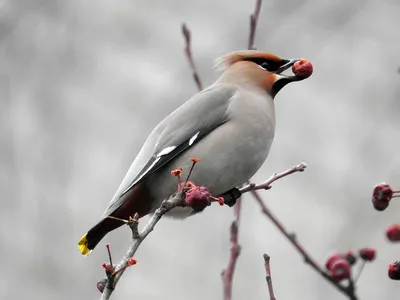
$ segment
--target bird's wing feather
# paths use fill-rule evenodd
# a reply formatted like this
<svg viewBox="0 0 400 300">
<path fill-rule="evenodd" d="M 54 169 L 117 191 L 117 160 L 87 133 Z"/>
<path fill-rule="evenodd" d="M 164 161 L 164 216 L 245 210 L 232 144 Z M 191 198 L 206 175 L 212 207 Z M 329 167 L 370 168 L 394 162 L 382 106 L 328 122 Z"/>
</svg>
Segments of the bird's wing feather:
<svg viewBox="0 0 400 300">
<path fill-rule="evenodd" d="M 228 109 L 231 100 L 236 91 L 235 87 L 218 85 L 214 85 L 198 93 L 164 119 L 153 131 L 149 136 L 138 155 L 134 161 L 106 210 L 104 214 L 108 215 L 117 209 L 123 202 L 123 196 L 133 188 L 137 184 L 161 168 L 167 163 L 200 140 L 217 127 L 229 120 Z"/>
</svg>

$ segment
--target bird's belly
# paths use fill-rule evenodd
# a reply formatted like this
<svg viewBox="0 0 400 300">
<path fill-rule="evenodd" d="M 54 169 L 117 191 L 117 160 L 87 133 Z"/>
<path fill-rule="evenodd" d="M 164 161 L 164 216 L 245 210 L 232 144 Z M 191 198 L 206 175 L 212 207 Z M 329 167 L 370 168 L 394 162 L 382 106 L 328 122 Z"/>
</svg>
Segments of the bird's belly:
<svg viewBox="0 0 400 300">
<path fill-rule="evenodd" d="M 195 157 L 200 159 L 193 170 L 190 180 L 196 184 L 207 187 L 214 196 L 218 196 L 226 192 L 235 187 L 239 186 L 252 177 L 258 170 L 264 162 L 268 155 L 272 142 L 274 134 L 274 126 L 268 126 L 264 127 L 250 128 L 250 130 L 237 132 L 231 134 L 237 125 L 232 122 L 221 126 L 208 135 L 202 140 L 190 148 L 158 172 L 149 178 L 150 190 L 153 196 L 156 200 L 154 204 L 153 210 L 157 208 L 163 200 L 169 197 L 176 192 L 177 184 L 177 179 L 171 175 L 170 171 L 180 167 L 183 168 L 182 178 L 185 179 L 192 164 L 190 158 Z M 169 217 L 184 218 L 192 214 L 191 208 L 177 208 L 169 213 Z"/>
</svg>

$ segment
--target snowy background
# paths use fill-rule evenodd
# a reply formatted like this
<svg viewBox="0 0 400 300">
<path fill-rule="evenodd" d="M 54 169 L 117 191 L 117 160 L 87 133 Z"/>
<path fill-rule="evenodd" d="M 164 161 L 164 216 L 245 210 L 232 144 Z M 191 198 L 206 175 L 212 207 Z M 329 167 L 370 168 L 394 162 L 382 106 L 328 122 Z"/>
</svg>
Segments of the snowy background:
<svg viewBox="0 0 400 300">
<path fill-rule="evenodd" d="M 106 261 L 106 249 L 100 245 L 89 257 L 81 257 L 76 245 L 81 236 L 98 220 L 149 133 L 158 122 L 197 91 L 183 51 L 184 45 L 180 25 L 186 21 L 193 34 L 193 52 L 204 86 L 210 85 L 217 77 L 212 68 L 214 59 L 224 53 L 245 48 L 247 44 L 249 17 L 254 8 L 254 1 L 204 0 L 200 1 L 76 0 L 2 0 L 0 4 L 0 186 L 2 193 L 0 219 L 2 274 L 0 293 L 1 299 L 99 299 L 96 282 L 105 276 L 100 264 Z M 272 190 L 263 194 L 265 201 L 288 228 L 295 231 L 300 240 L 321 264 L 331 252 L 370 246 L 378 249 L 377 260 L 365 269 L 358 286 L 359 300 L 390 299 L 399 292 L 399 284 L 387 278 L 387 264 L 394 259 L 399 259 L 399 246 L 388 244 L 384 235 L 385 226 L 398 221 L 399 203 L 380 213 L 373 209 L 370 200 L 372 186 L 384 180 L 399 188 L 400 166 L 399 146 L 400 122 L 400 44 L 398 40 L 400 5 L 399 0 L 321 0 L 315 1 L 297 0 L 283 1 L 273 0 L 263 2 L 255 43 L 258 49 L 274 53 L 284 58 L 305 57 L 314 64 L 314 73 L 311 79 L 285 87 L 276 98 L 277 133 L 269 158 L 254 178 L 258 182 L 297 163 L 307 162 L 308 170 L 277 182 Z M 234 214 L 232 210 L 213 205 L 203 213 L 185 221 L 162 220 L 137 253 L 138 264 L 126 273 L 112 298 L 116 300 L 129 299 L 222 299 L 220 272 L 227 265 L 229 250 L 229 227 Z M 268 299 L 268 293 L 265 281 L 262 254 L 270 253 L 276 298 L 284 300 L 295 299 L 346 299 L 304 263 L 299 255 L 261 212 L 254 200 L 247 196 L 243 201 L 240 243 L 243 248 L 238 262 L 233 291 L 234 299 Z M 101 243 L 111 242 L 115 260 L 124 254 L 130 241 L 129 229 L 124 227 L 107 236 Z"/>
</svg>

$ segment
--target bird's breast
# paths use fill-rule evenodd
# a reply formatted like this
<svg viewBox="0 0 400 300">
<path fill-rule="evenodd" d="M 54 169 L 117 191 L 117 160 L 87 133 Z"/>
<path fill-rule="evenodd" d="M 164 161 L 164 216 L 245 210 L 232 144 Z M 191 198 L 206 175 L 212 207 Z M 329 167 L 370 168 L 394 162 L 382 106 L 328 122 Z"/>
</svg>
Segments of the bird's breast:
<svg viewBox="0 0 400 300">
<path fill-rule="evenodd" d="M 184 169 L 182 175 L 185 179 L 192 163 L 190 158 L 195 157 L 200 159 L 193 170 L 190 180 L 199 185 L 206 186 L 214 196 L 218 196 L 227 191 L 242 184 L 253 176 L 263 164 L 268 155 L 273 140 L 275 129 L 275 115 L 273 101 L 259 96 L 252 95 L 247 99 L 240 99 L 249 101 L 248 103 L 232 102 L 229 113 L 230 117 L 229 121 L 218 127 L 175 159 L 149 178 L 150 191 L 157 200 L 157 206 L 164 199 L 176 192 L 177 184 L 177 179 L 171 175 L 170 171 L 180 167 Z M 189 216 L 186 210 L 186 214 L 180 217 Z"/>
</svg>

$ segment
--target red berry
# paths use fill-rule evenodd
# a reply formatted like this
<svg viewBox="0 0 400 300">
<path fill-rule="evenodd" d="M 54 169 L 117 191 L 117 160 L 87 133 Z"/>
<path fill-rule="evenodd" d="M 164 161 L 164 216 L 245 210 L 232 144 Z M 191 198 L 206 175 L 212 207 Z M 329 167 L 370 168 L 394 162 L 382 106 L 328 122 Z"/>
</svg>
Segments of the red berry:
<svg viewBox="0 0 400 300">
<path fill-rule="evenodd" d="M 400 225 L 396 224 L 392 224 L 394 225 L 390 225 L 386 230 L 386 235 L 390 242 L 391 241 L 400 241 Z"/>
<path fill-rule="evenodd" d="M 383 182 L 375 186 L 373 190 L 372 197 L 372 201 L 373 205 L 376 210 L 381 211 L 385 210 L 388 206 L 389 202 L 392 198 L 393 194 L 393 190 L 391 188 L 387 183 Z"/>
<path fill-rule="evenodd" d="M 131 258 L 129 258 L 128 261 L 128 265 L 131 266 L 136 264 L 137 262 L 135 259 Z"/>
<path fill-rule="evenodd" d="M 218 199 L 218 203 L 222 206 L 224 205 L 224 198 L 223 197 L 219 197 Z"/>
<path fill-rule="evenodd" d="M 342 258 L 343 259 L 338 259 L 333 262 L 330 269 L 330 276 L 334 279 L 338 281 L 339 281 L 350 278 L 351 268 L 351 267 L 348 261 Z"/>
<path fill-rule="evenodd" d="M 389 264 L 388 269 L 388 275 L 390 279 L 395 280 L 400 280 L 400 261 L 393 261 Z"/>
<path fill-rule="evenodd" d="M 357 259 L 353 252 L 350 250 L 349 250 L 344 254 L 344 258 L 348 261 L 350 265 L 354 265 L 356 263 Z"/>
<path fill-rule="evenodd" d="M 371 248 L 363 248 L 359 250 L 359 255 L 363 260 L 368 261 L 373 261 L 375 258 L 376 254 L 376 250 Z"/>
<path fill-rule="evenodd" d="M 389 202 L 387 201 L 377 200 L 373 198 L 372 199 L 373 207 L 378 211 L 382 211 L 386 209 L 389 205 Z"/>
<path fill-rule="evenodd" d="M 313 72 L 313 67 L 311 63 L 311 62 L 304 58 L 299 61 L 295 62 L 292 67 L 292 71 L 296 76 L 304 78 L 307 78 L 311 76 Z"/>
<path fill-rule="evenodd" d="M 340 260 L 344 258 L 342 254 L 338 253 L 335 253 L 328 257 L 328 258 L 325 264 L 325 266 L 327 270 L 331 270 L 332 265 L 336 260 Z"/>
<path fill-rule="evenodd" d="M 209 190 L 205 187 L 201 186 L 195 186 L 188 190 L 185 195 L 185 201 L 187 205 L 191 207 L 195 210 L 200 211 L 211 204 L 210 199 L 210 194 Z"/>
</svg>

